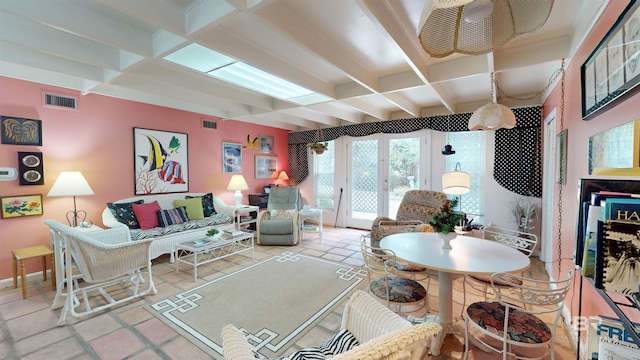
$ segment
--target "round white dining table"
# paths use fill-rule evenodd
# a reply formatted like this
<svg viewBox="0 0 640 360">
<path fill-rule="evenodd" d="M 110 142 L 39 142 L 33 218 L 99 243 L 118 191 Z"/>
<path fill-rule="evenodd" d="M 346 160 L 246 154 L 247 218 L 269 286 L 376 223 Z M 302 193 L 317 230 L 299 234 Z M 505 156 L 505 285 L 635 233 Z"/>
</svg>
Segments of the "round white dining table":
<svg viewBox="0 0 640 360">
<path fill-rule="evenodd" d="M 496 272 L 520 272 L 526 270 L 530 265 L 530 259 L 519 251 L 498 242 L 468 236 L 458 235 L 451 243 L 452 249 L 442 249 L 443 241 L 437 233 L 421 232 L 413 232 L 409 233 L 400 233 L 387 236 L 380 241 L 380 248 L 392 250 L 398 258 L 423 267 L 438 271 L 439 285 L 439 291 L 438 322 L 442 325 L 443 330 L 432 343 L 431 351 L 432 355 L 439 355 L 441 346 L 445 335 L 456 332 L 452 317 L 452 283 L 454 274 L 465 275 L 469 274 L 480 275 L 490 275 Z"/>
</svg>

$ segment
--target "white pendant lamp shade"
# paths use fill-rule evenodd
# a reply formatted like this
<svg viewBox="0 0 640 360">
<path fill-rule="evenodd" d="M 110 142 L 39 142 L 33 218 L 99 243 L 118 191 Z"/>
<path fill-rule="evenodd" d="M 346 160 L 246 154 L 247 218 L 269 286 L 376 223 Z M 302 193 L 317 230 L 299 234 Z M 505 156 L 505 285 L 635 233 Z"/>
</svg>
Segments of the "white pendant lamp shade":
<svg viewBox="0 0 640 360">
<path fill-rule="evenodd" d="M 483 106 L 475 111 L 472 115 L 469 121 L 468 128 L 471 130 L 496 130 L 501 128 L 512 129 L 516 124 L 515 114 L 510 109 L 503 105 L 492 102 Z"/>
<path fill-rule="evenodd" d="M 468 193 L 470 190 L 470 177 L 468 173 L 460 170 L 460 164 L 458 163 L 454 171 L 442 174 L 442 178 L 443 192 L 447 194 L 458 195 Z"/>
<path fill-rule="evenodd" d="M 440 58 L 456 53 L 472 55 L 486 54 L 501 46 L 514 37 L 537 30 L 547 21 L 553 4 L 553 0 L 427 0 L 425 6 L 418 29 L 419 39 L 424 50 L 433 57 Z"/>
</svg>

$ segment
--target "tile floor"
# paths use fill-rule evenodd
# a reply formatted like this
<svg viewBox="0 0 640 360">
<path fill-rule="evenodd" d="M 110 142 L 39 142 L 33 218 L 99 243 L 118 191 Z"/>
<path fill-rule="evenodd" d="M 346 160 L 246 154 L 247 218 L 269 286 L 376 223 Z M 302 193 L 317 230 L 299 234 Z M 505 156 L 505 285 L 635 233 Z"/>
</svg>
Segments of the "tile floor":
<svg viewBox="0 0 640 360">
<path fill-rule="evenodd" d="M 28 299 L 22 300 L 21 289 L 5 288 L 0 290 L 0 359 L 209 359 L 208 355 L 146 311 L 142 306 L 195 286 L 191 271 L 175 272 L 175 267 L 169 263 L 168 256 L 154 260 L 153 272 L 158 294 L 146 297 L 133 303 L 79 321 L 69 316 L 68 326 L 56 327 L 59 311 L 49 310 L 54 294 L 49 283 L 37 278 L 27 283 Z M 305 238 L 295 248 L 285 247 L 256 247 L 255 258 L 259 260 L 281 253 L 284 249 L 358 266 L 362 265 L 360 250 L 360 236 L 367 232 L 359 230 L 325 227 L 322 244 L 311 234 L 305 234 Z M 295 349 L 317 345 L 338 329 L 341 315 L 339 307 L 298 341 L 288 353 Z M 253 261 L 248 256 L 238 255 L 199 267 L 199 284 L 231 272 Z M 464 335 L 447 335 L 440 356 L 425 355 L 425 359 L 462 359 L 464 351 Z M 555 359 L 576 359 L 575 350 L 563 326 L 556 335 Z M 462 307 L 461 280 L 454 280 L 454 314 L 459 314 Z M 469 359 L 498 359 L 497 354 L 487 354 L 472 346 Z M 544 275 L 542 263 L 534 258 L 528 275 Z M 437 282 L 432 282 L 430 308 L 437 309 Z"/>
</svg>

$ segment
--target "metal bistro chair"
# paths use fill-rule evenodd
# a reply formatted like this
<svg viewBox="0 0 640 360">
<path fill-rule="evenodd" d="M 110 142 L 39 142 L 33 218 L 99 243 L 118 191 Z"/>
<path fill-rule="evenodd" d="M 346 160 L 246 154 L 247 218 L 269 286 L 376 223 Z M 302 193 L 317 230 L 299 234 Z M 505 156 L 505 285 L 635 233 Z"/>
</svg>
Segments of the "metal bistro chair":
<svg viewBox="0 0 640 360">
<path fill-rule="evenodd" d="M 501 229 L 490 225 L 481 229 L 482 238 L 498 242 L 518 250 L 530 258 L 537 245 L 538 239 L 535 234 L 521 232 L 516 230 Z M 464 306 L 466 306 L 466 302 L 467 286 L 483 294 L 485 302 L 487 299 L 487 291 L 491 284 L 491 277 L 487 275 L 465 275 L 463 279 L 463 303 L 462 312 L 464 312 Z M 495 280 L 494 286 L 506 288 L 516 285 L 521 285 L 518 278 L 510 277 L 504 278 L 505 282 L 499 282 Z"/>
<path fill-rule="evenodd" d="M 469 351 L 470 341 L 479 346 L 502 354 L 503 359 L 514 357 L 518 359 L 541 359 L 549 356 L 554 360 L 554 338 L 564 301 L 575 272 L 571 269 L 564 280 L 554 281 L 535 280 L 507 273 L 496 273 L 491 276 L 491 286 L 497 295 L 497 300 L 493 302 L 475 302 L 467 307 L 465 321 L 465 350 L 464 359 L 466 360 Z M 513 283 L 515 279 L 522 285 L 514 285 L 506 290 L 494 284 L 505 282 Z M 543 314 L 547 318 L 552 315 L 552 320 L 550 325 L 541 318 Z M 492 345 L 488 339 L 501 342 L 501 346 Z M 535 348 L 541 348 L 537 352 L 533 352 Z M 520 302 L 523 306 L 513 305 Z"/>
<path fill-rule="evenodd" d="M 428 295 L 427 289 L 415 280 L 397 275 L 397 272 L 393 266 L 397 262 L 395 253 L 391 250 L 371 247 L 366 244 L 366 239 L 363 235 L 361 239 L 361 247 L 363 259 L 366 267 L 369 286 L 369 293 L 386 302 L 388 307 L 392 310 L 401 315 L 403 307 L 411 305 L 413 307 L 421 305 L 427 310 Z"/>
</svg>

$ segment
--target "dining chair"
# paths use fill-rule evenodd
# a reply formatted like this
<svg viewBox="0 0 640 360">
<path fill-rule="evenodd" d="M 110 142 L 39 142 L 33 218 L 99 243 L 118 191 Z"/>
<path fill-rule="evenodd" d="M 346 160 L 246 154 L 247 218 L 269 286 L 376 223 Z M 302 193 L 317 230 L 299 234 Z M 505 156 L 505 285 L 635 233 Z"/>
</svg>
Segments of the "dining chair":
<svg viewBox="0 0 640 360">
<path fill-rule="evenodd" d="M 466 310 L 465 323 L 465 351 L 463 359 L 467 359 L 469 348 L 471 342 L 487 351 L 494 351 L 502 354 L 503 359 L 514 357 L 518 359 L 541 359 L 549 356 L 554 360 L 554 338 L 566 295 L 570 287 L 574 273 L 571 269 L 564 280 L 550 281 L 538 280 L 507 273 L 496 273 L 491 276 L 491 286 L 497 295 L 496 301 L 490 302 L 483 301 L 470 304 Z M 522 285 L 513 285 L 507 289 L 494 285 L 502 282 L 518 283 Z M 501 347 L 496 346 L 496 341 L 500 343 Z M 523 306 L 515 305 L 520 302 Z"/>
<path fill-rule="evenodd" d="M 364 263 L 367 269 L 367 275 L 369 287 L 369 293 L 385 302 L 389 308 L 400 315 L 404 313 L 402 308 L 411 305 L 411 312 L 419 310 L 421 305 L 427 312 L 428 308 L 428 294 L 427 289 L 416 280 L 398 275 L 398 271 L 393 266 L 398 262 L 395 253 L 391 250 L 379 248 L 373 248 L 366 244 L 366 236 L 361 236 L 361 247 Z"/>
<path fill-rule="evenodd" d="M 522 232 L 515 230 L 504 229 L 489 225 L 480 229 L 483 239 L 495 241 L 516 249 L 530 257 L 537 246 L 538 238 L 535 234 Z M 463 306 L 461 311 L 463 312 L 466 305 L 467 286 L 481 293 L 484 297 L 484 301 L 488 300 L 487 295 L 487 291 L 491 284 L 491 275 L 465 275 L 463 278 Z M 518 279 L 509 277 L 504 279 L 507 282 L 501 283 L 496 280 L 495 286 L 507 288 L 514 285 L 521 285 Z"/>
</svg>

